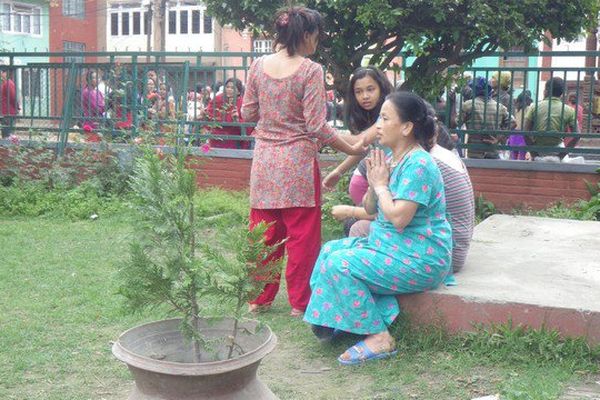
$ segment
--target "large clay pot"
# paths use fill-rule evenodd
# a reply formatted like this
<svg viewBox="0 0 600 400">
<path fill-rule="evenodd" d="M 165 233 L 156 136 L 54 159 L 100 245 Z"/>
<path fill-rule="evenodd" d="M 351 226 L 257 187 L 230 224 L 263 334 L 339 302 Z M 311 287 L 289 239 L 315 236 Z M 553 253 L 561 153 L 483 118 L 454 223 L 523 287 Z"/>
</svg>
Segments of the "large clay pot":
<svg viewBox="0 0 600 400">
<path fill-rule="evenodd" d="M 221 400 L 245 399 L 250 400 L 270 400 L 278 398 L 256 377 L 258 367 L 262 359 L 273 350 L 277 342 L 277 338 L 266 325 L 258 328 L 258 322 L 252 321 L 242 325 L 247 331 L 256 333 L 241 333 L 237 341 L 244 350 L 243 354 L 229 360 L 225 360 L 227 353 L 224 340 L 217 340 L 228 337 L 231 333 L 232 320 L 224 320 L 213 324 L 203 320 L 199 329 L 203 337 L 209 339 L 217 339 L 208 351 L 201 351 L 201 362 L 194 362 L 192 344 L 183 338 L 179 328 L 181 319 L 173 319 L 154 322 L 139 326 L 124 332 L 113 346 L 112 351 L 116 358 L 127 364 L 135 379 L 135 386 L 129 396 L 128 400 L 200 400 L 204 399 Z M 224 361 L 211 361 L 219 358 Z"/>
</svg>

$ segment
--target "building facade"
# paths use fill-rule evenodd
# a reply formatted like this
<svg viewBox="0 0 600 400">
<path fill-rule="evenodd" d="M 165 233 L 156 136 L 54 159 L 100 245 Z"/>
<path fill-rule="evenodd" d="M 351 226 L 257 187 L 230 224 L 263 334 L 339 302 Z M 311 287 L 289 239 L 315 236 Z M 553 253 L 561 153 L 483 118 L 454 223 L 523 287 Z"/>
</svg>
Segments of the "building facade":
<svg viewBox="0 0 600 400">
<path fill-rule="evenodd" d="M 51 52 L 68 52 L 97 51 L 97 27 L 98 13 L 103 12 L 102 7 L 102 2 L 95 0 L 58 0 L 55 6 L 50 8 L 50 19 L 49 44 Z M 67 60 L 92 62 L 96 59 L 92 57 L 85 60 L 68 58 Z M 51 62 L 62 62 L 63 58 L 53 58 Z"/>
<path fill-rule="evenodd" d="M 0 0 L 0 49 L 9 52 L 40 52 L 49 50 L 49 7 L 47 2 L 40 0 L 36 1 L 26 0 L 20 1 Z M 17 66 L 14 77 L 17 90 L 17 96 L 20 107 L 20 114 L 41 114 L 48 109 L 49 90 L 46 77 L 39 70 L 20 67 L 32 62 L 48 62 L 48 58 L 40 57 L 33 58 L 18 56 L 13 58 L 13 64 Z M 9 57 L 0 60 L 6 65 L 10 63 Z"/>
</svg>

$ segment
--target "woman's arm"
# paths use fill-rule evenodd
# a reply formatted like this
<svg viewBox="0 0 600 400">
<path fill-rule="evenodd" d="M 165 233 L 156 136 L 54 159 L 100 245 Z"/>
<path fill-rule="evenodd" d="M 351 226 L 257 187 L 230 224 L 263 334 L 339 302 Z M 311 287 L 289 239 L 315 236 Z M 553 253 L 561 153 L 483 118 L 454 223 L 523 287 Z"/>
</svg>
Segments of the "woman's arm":
<svg viewBox="0 0 600 400">
<path fill-rule="evenodd" d="M 259 105 L 257 88 L 256 81 L 256 66 L 259 60 L 256 60 L 251 66 L 249 71 L 246 89 L 243 98 L 242 106 L 240 110 L 240 118 L 247 122 L 257 122 L 259 119 Z"/>
<path fill-rule="evenodd" d="M 343 135 L 343 139 L 347 139 L 351 138 L 351 140 L 347 140 L 350 144 L 355 145 L 361 141 L 366 145 L 369 145 L 375 141 L 377 132 L 375 123 L 368 128 L 364 131 L 357 135 Z M 337 174 L 342 175 L 352 168 L 356 166 L 364 157 L 364 155 L 352 155 L 348 157 L 334 170 Z"/>
<path fill-rule="evenodd" d="M 332 207 L 332 214 L 335 219 L 342 221 L 348 218 L 353 218 L 361 220 L 374 220 L 377 215 L 372 215 L 366 212 L 365 208 L 361 207 L 345 205 L 337 205 Z"/>
<path fill-rule="evenodd" d="M 364 155 L 350 155 L 323 179 L 322 185 L 328 189 L 333 189 L 338 182 L 342 175 L 355 166 L 364 158 Z M 375 141 L 377 132 L 375 123 L 374 124 L 358 135 L 344 135 L 344 139 L 351 139 L 348 141 L 352 144 L 356 144 L 362 140 L 365 145 L 369 145 Z"/>
<path fill-rule="evenodd" d="M 362 141 L 352 145 L 344 140 L 343 137 L 335 133 L 332 141 L 327 142 L 327 144 L 336 150 L 343 152 L 349 155 L 356 155 L 361 157 L 362 159 L 368 150 L 368 145 L 365 145 Z"/>
<path fill-rule="evenodd" d="M 346 141 L 352 144 L 356 144 L 358 142 L 362 140 L 368 144 L 375 142 L 377 134 L 376 124 L 372 124 L 369 128 L 356 135 L 344 134 L 343 136 Z"/>
<path fill-rule="evenodd" d="M 389 188 L 389 179 L 390 173 L 389 168 L 385 161 L 385 155 L 383 151 L 379 149 L 374 149 L 371 156 L 367 159 L 367 173 L 370 187 L 365 199 L 365 208 L 368 213 L 372 213 L 372 209 L 377 207 L 373 204 L 377 202 L 386 219 L 392 223 L 398 229 L 402 229 L 408 225 L 412 220 L 417 210 L 418 206 L 416 202 L 405 200 L 394 200 Z"/>
<path fill-rule="evenodd" d="M 329 189 L 333 189 L 338 182 L 342 175 L 350 169 L 358 164 L 364 157 L 363 155 L 350 155 L 324 178 L 322 183 L 323 187 Z"/>
<path fill-rule="evenodd" d="M 379 186 L 375 188 L 377 194 L 379 205 L 386 219 L 392 223 L 396 229 L 404 229 L 412 220 L 418 208 L 418 204 L 414 202 L 405 200 L 394 200 L 388 186 Z"/>
<path fill-rule="evenodd" d="M 367 192 L 363 198 L 363 205 L 367 214 L 376 214 L 377 212 L 377 200 L 378 200 L 377 196 L 373 190 L 371 186 L 369 186 L 369 188 Z"/>
<path fill-rule="evenodd" d="M 303 110 L 302 110 L 308 136 L 339 151 L 349 154 L 362 154 L 367 150 L 362 140 L 353 145 L 348 142 L 333 128 L 326 122 L 326 100 L 324 82 L 323 69 L 319 64 L 313 63 L 309 69 L 302 102 Z"/>
</svg>

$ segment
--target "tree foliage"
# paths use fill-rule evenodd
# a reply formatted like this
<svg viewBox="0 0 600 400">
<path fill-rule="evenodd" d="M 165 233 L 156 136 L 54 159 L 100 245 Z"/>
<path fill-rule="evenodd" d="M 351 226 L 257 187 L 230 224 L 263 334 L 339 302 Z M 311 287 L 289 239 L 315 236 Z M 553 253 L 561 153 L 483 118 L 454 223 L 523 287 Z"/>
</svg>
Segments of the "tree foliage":
<svg viewBox="0 0 600 400">
<path fill-rule="evenodd" d="M 132 191 L 133 204 L 137 210 L 135 222 L 135 237 L 130 249 L 130 259 L 119 270 L 120 285 L 119 292 L 124 298 L 126 307 L 135 312 L 165 304 L 174 312 L 182 317 L 181 329 L 183 334 L 192 340 L 196 362 L 205 361 L 201 359 L 201 347 L 207 348 L 210 344 L 203 335 L 200 322 L 202 318 L 214 319 L 218 315 L 234 319 L 230 334 L 226 337 L 227 359 L 244 353 L 236 340 L 241 329 L 240 323 L 247 314 L 246 304 L 260 294 L 266 282 L 270 282 L 281 267 L 279 260 L 271 260 L 269 256 L 282 242 L 267 245 L 265 233 L 271 226 L 263 222 L 249 229 L 243 228 L 232 233 L 230 237 L 232 252 L 228 252 L 216 246 L 216 240 L 210 240 L 206 230 L 210 217 L 202 215 L 202 208 L 206 207 L 198 193 L 195 171 L 190 166 L 190 147 L 183 144 L 183 140 L 179 140 L 174 154 L 156 154 L 149 145 L 141 151 L 142 155 L 136 159 L 130 183 Z"/>
<path fill-rule="evenodd" d="M 477 58 L 502 49 L 508 50 L 517 46 L 529 51 L 536 42 L 543 39 L 547 30 L 556 39 L 574 40 L 589 26 L 597 20 L 599 5 L 597 0 L 371 0 L 306 0 L 303 5 L 318 10 L 324 16 L 326 31 L 318 53 L 318 59 L 327 66 L 336 79 L 337 88 L 343 90 L 349 76 L 353 70 L 361 65 L 364 56 L 371 56 L 370 64 L 386 68 L 402 50 L 407 55 L 416 57 L 415 63 L 406 71 L 408 83 L 417 90 L 424 93 L 433 93 L 445 84 L 448 77 L 443 73 L 450 65 L 466 66 Z M 230 24 L 239 29 L 250 29 L 256 34 L 272 31 L 273 17 L 277 9 L 292 2 L 279 0 L 203 0 L 210 12 L 223 24 Z"/>
</svg>

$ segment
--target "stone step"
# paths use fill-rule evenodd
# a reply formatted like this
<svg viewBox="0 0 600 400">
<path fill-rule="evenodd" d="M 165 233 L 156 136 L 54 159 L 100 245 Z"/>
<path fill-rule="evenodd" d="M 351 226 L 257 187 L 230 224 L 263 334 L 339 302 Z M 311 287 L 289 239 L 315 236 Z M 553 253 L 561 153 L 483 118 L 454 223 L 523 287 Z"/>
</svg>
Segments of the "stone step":
<svg viewBox="0 0 600 400">
<path fill-rule="evenodd" d="M 538 329 L 544 327 L 557 330 L 567 336 L 584 336 L 591 344 L 600 344 L 600 222 L 500 215 L 494 215 L 476 227 L 467 262 L 462 271 L 456 274 L 457 286 L 439 288 L 430 292 L 398 297 L 402 308 L 415 323 L 440 325 L 452 332 L 472 331 L 474 324 L 507 323 L 510 319 L 515 326 L 520 324 Z"/>
</svg>

